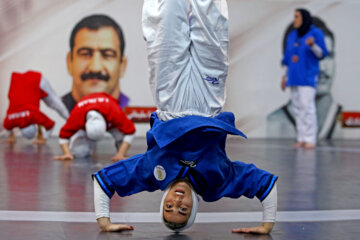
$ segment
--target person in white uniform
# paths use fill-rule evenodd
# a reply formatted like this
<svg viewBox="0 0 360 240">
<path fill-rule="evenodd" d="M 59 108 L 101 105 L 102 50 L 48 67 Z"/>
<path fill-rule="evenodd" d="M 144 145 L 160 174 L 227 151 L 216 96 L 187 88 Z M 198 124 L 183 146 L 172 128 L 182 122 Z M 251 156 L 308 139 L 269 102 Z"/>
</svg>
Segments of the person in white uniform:
<svg viewBox="0 0 360 240">
<path fill-rule="evenodd" d="M 165 121 L 173 118 L 194 115 L 213 117 L 221 113 L 225 100 L 225 80 L 227 76 L 228 64 L 228 47 L 227 8 L 226 1 L 215 1 L 211 4 L 207 1 L 200 1 L 189 6 L 190 10 L 185 14 L 186 9 L 174 9 L 170 12 L 169 7 L 160 8 L 160 4 L 150 1 L 144 1 L 143 22 L 143 31 L 147 42 L 148 58 L 150 69 L 150 86 L 158 109 L 157 114 L 160 119 Z M 178 15 L 172 18 L 165 18 L 169 13 Z M 203 8 L 210 5 L 207 13 Z M 178 7 L 174 3 L 172 7 Z M 194 5 L 199 8 L 192 7 Z"/>
<path fill-rule="evenodd" d="M 177 232 L 185 230 L 193 224 L 196 215 L 199 195 L 206 201 L 212 202 L 224 197 L 238 198 L 242 195 L 251 198 L 257 195 L 263 206 L 263 222 L 261 226 L 233 229 L 233 232 L 243 232 L 261 234 L 269 234 L 274 226 L 277 204 L 276 176 L 265 171 L 258 169 L 253 165 L 230 161 L 225 154 L 225 142 L 227 134 L 246 136 L 234 127 L 234 114 L 222 111 L 225 98 L 225 83 L 228 66 L 228 20 L 226 0 L 145 0 L 143 10 L 143 31 L 147 43 L 150 74 L 150 84 L 158 109 L 152 116 L 150 120 L 152 127 L 147 134 L 148 149 L 146 153 L 137 155 L 109 166 L 93 174 L 95 212 L 98 225 L 102 231 L 134 230 L 132 226 L 124 224 L 115 224 L 110 221 L 109 204 L 115 191 L 122 197 L 144 191 L 165 190 L 161 203 L 160 210 L 162 220 L 167 227 Z"/>
</svg>

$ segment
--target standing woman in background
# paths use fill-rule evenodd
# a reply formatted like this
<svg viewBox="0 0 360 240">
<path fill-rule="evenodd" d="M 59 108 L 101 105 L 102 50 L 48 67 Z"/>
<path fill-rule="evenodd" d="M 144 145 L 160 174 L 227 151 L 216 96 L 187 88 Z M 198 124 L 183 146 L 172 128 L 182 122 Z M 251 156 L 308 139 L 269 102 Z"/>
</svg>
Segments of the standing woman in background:
<svg viewBox="0 0 360 240">
<path fill-rule="evenodd" d="M 286 70 L 282 80 L 281 87 L 284 91 L 286 87 L 290 87 L 291 91 L 291 100 L 293 105 L 296 123 L 297 137 L 297 142 L 293 147 L 303 147 L 309 149 L 315 148 L 316 144 L 317 128 L 317 123 L 315 103 L 316 89 L 319 72 L 319 61 L 328 55 L 324 39 L 324 33 L 312 24 L 312 18 L 309 12 L 304 9 L 296 9 L 293 24 L 295 29 L 289 34 L 286 40 L 286 46 L 282 64 Z"/>
</svg>

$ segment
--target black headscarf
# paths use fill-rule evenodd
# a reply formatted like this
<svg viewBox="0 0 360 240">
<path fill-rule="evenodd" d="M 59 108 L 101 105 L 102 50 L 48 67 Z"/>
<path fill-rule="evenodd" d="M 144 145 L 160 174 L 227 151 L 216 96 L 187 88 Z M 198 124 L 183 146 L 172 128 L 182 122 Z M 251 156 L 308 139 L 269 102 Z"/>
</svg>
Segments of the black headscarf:
<svg viewBox="0 0 360 240">
<path fill-rule="evenodd" d="M 311 25 L 313 24 L 312 19 L 310 12 L 304 9 L 298 8 L 300 9 L 296 9 L 296 11 L 300 12 L 302 16 L 302 25 L 297 29 L 298 33 L 298 36 L 301 37 L 305 35 L 310 29 Z"/>
</svg>

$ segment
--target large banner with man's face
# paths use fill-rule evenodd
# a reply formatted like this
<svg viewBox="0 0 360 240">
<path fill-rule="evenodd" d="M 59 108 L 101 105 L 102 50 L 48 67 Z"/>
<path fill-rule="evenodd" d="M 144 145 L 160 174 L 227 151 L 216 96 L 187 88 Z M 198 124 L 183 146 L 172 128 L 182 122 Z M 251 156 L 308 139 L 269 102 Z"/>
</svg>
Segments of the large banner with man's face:
<svg viewBox="0 0 360 240">
<path fill-rule="evenodd" d="M 7 9 L 0 16 L 0 121 L 4 120 L 9 103 L 7 96 L 12 72 L 39 71 L 48 80 L 52 87 L 69 109 L 84 95 L 92 91 L 105 91 L 117 98 L 122 107 L 131 107 L 125 112 L 143 122 L 155 106 L 148 82 L 148 74 L 146 50 L 141 27 L 142 1 L 114 0 L 80 0 L 76 1 L 62 0 L 45 1 L 35 0 L 24 1 L 0 2 L 0 9 Z M 324 32 L 326 44 L 330 54 L 327 58 L 321 61 L 316 100 L 317 114 L 320 138 L 360 138 L 360 128 L 344 127 L 343 112 L 360 112 L 360 97 L 358 93 L 360 83 L 357 79 L 356 70 L 360 64 L 358 41 L 360 34 L 357 24 L 360 20 L 360 2 L 350 1 L 312 1 L 228 0 L 229 10 L 230 44 L 230 64 L 227 82 L 227 98 L 224 111 L 234 111 L 236 118 L 236 125 L 250 137 L 271 138 L 283 137 L 294 138 L 296 133 L 291 103 L 289 99 L 289 89 L 282 93 L 280 86 L 283 71 L 281 64 L 285 38 L 291 28 L 295 9 L 300 7 L 308 9 L 314 17 L 314 24 Z M 56 122 L 55 136 L 64 122 L 59 115 L 45 105 L 41 105 L 41 110 Z M 149 127 L 148 123 L 137 123 L 137 136 L 144 136 Z M 105 25 L 98 26 L 93 22 L 93 16 L 105 16 Z M 75 29 L 80 24 L 84 24 L 85 28 Z M 122 37 L 117 28 L 117 24 L 121 28 Z"/>
</svg>

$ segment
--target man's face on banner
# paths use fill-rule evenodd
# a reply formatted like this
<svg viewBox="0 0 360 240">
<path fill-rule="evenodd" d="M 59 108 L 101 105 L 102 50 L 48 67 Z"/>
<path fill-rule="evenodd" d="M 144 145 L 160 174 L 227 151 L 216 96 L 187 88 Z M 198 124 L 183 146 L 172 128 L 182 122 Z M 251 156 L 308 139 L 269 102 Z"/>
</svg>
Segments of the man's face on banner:
<svg viewBox="0 0 360 240">
<path fill-rule="evenodd" d="M 121 56 L 120 47 L 120 40 L 115 30 L 111 27 L 102 27 L 97 30 L 92 30 L 85 28 L 80 29 L 75 36 L 74 46 L 73 51 L 68 53 L 67 60 L 68 72 L 73 78 L 72 94 L 75 100 L 77 101 L 88 94 L 96 92 L 104 92 L 112 94 L 119 89 L 119 80 L 125 72 L 127 61 L 126 57 Z"/>
</svg>

